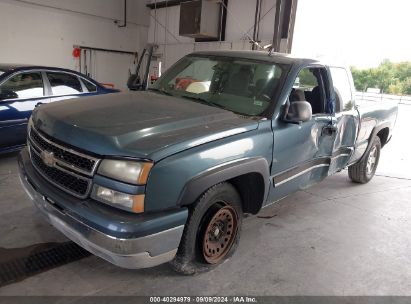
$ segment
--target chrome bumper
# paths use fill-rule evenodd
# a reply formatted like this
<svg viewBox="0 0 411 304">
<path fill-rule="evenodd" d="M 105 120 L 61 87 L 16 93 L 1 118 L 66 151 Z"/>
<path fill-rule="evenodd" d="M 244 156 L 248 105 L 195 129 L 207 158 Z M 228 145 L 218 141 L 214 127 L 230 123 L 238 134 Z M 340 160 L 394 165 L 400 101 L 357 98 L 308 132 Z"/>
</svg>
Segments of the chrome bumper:
<svg viewBox="0 0 411 304">
<path fill-rule="evenodd" d="M 184 227 L 183 225 L 177 227 L 139 238 L 121 239 L 105 234 L 90 227 L 57 207 L 53 201 L 37 192 L 28 179 L 23 168 L 20 167 L 20 180 L 26 193 L 49 222 L 57 229 L 70 239 L 88 251 L 106 260 L 111 263 L 120 267 L 134 269 L 152 267 L 169 261 L 173 259 L 177 251 Z"/>
</svg>

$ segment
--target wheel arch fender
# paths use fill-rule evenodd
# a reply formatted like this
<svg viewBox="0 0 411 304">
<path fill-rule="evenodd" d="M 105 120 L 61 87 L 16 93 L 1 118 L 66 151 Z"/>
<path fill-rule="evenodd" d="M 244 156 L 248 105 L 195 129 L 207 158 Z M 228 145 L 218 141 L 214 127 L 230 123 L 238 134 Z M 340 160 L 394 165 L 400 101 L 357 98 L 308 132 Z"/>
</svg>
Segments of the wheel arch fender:
<svg viewBox="0 0 411 304">
<path fill-rule="evenodd" d="M 246 158 L 219 165 L 197 175 L 188 181 L 185 185 L 180 194 L 178 202 L 179 206 L 187 206 L 195 202 L 206 190 L 215 185 L 222 182 L 231 182 L 236 188 L 242 197 L 244 211 L 255 214 L 260 210 L 268 195 L 270 184 L 269 164 L 265 158 L 259 157 L 253 158 Z M 241 184 L 240 179 L 243 177 L 250 177 L 252 182 L 258 183 L 260 187 L 255 188 L 258 189 L 262 188 L 261 183 L 262 181 L 264 188 L 262 193 L 258 192 L 258 196 L 251 206 L 249 201 L 245 206 L 248 195 L 245 198 L 244 196 L 247 191 L 241 188 Z M 243 186 L 252 186 L 252 184 L 243 184 Z"/>
<path fill-rule="evenodd" d="M 391 133 L 391 126 L 390 122 L 385 122 L 374 127 L 374 128 L 370 135 L 367 147 L 362 156 L 358 161 L 358 162 L 362 161 L 370 150 L 371 149 L 374 138 L 378 136 L 379 132 L 385 129 L 388 129 L 387 140 L 389 140 L 389 137 Z M 384 146 L 385 143 L 382 143 L 381 141 L 381 145 Z"/>
</svg>

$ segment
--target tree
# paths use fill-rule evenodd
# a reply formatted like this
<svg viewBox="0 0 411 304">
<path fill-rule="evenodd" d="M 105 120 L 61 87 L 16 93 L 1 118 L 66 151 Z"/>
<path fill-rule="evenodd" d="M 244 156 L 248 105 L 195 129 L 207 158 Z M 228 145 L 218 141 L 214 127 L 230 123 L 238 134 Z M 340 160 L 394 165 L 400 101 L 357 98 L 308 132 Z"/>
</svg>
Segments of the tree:
<svg viewBox="0 0 411 304">
<path fill-rule="evenodd" d="M 411 77 L 409 77 L 405 79 L 402 83 L 403 87 L 402 88 L 402 94 L 407 95 L 411 95 Z"/>
<path fill-rule="evenodd" d="M 355 88 L 359 91 L 365 91 L 369 88 L 379 88 L 381 92 L 395 94 L 411 95 L 411 62 L 392 63 L 388 59 L 384 59 L 382 63 L 377 68 L 361 69 L 361 70 L 351 66 L 351 69 L 353 76 Z"/>
</svg>

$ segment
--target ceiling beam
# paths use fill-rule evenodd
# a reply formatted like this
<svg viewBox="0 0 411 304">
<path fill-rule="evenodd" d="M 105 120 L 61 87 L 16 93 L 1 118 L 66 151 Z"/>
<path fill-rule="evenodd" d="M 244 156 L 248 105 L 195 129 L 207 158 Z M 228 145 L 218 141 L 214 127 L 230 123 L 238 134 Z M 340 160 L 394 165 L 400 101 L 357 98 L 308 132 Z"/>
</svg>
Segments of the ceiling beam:
<svg viewBox="0 0 411 304">
<path fill-rule="evenodd" d="M 154 3 L 150 3 L 145 6 L 151 9 L 157 9 L 169 7 L 180 5 L 183 2 L 188 2 L 193 0 L 171 0 L 167 1 L 159 1 Z"/>
</svg>

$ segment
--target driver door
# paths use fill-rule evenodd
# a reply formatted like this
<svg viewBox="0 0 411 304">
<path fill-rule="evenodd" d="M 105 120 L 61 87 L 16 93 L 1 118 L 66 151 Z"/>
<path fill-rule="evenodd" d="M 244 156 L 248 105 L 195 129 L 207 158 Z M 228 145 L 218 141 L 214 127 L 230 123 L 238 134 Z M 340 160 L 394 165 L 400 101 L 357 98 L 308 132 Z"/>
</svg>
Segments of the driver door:
<svg viewBox="0 0 411 304">
<path fill-rule="evenodd" d="M 271 170 L 272 182 L 273 187 L 271 189 L 268 202 L 273 202 L 278 200 L 295 191 L 306 188 L 311 185 L 320 181 L 327 176 L 333 149 L 333 145 L 336 137 L 332 127 L 333 114 L 327 108 L 327 101 L 330 97 L 328 75 L 328 71 L 325 67 L 319 66 L 314 66 L 301 69 L 296 78 L 292 89 L 289 96 L 289 103 L 306 100 L 310 103 L 312 108 L 312 118 L 308 121 L 298 124 L 290 123 L 280 119 L 273 120 L 274 148 L 273 149 L 273 162 Z"/>
</svg>

